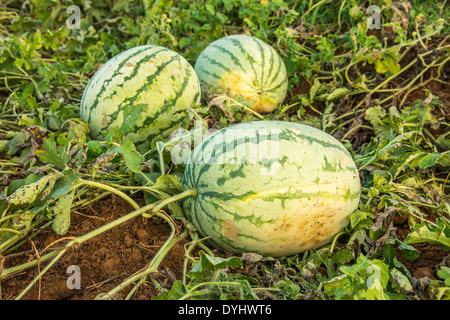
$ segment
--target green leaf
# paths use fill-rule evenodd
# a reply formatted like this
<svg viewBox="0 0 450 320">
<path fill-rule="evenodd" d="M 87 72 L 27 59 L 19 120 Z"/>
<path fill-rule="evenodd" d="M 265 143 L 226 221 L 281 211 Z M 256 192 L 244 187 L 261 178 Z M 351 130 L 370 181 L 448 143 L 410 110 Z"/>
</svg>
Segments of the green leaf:
<svg viewBox="0 0 450 320">
<path fill-rule="evenodd" d="M 36 150 L 35 152 L 39 157 L 43 163 L 52 164 L 61 169 L 64 170 L 69 159 L 68 154 L 64 154 L 62 158 L 59 152 L 58 154 L 56 140 L 55 142 L 54 137 L 52 137 L 45 139 L 42 146 L 44 150 Z"/>
<path fill-rule="evenodd" d="M 394 247 L 395 239 L 387 239 L 383 247 L 383 254 L 384 260 L 387 265 L 391 267 L 394 263 L 394 259 L 396 258 L 396 252 Z"/>
<path fill-rule="evenodd" d="M 103 153 L 103 149 L 101 144 L 100 141 L 95 140 L 91 140 L 93 141 L 89 141 L 86 145 L 87 145 L 87 153 L 92 157 L 97 157 Z"/>
<path fill-rule="evenodd" d="M 350 262 L 353 258 L 353 254 L 351 249 L 347 247 L 344 248 L 340 250 L 339 250 L 333 254 L 332 260 L 336 263 L 340 265 L 346 264 L 346 263 Z"/>
<path fill-rule="evenodd" d="M 348 266 L 340 266 L 339 269 L 342 273 L 342 274 L 324 282 L 324 292 L 328 295 L 334 295 L 334 300 L 354 300 L 367 299 L 386 300 L 390 298 L 387 290 L 390 277 L 389 267 L 379 259 L 368 259 L 363 255 L 359 255 L 355 264 Z"/>
<path fill-rule="evenodd" d="M 448 223 L 443 219 L 437 219 L 436 221 L 437 225 L 424 224 L 409 233 L 405 241 L 406 244 L 411 244 L 416 243 L 427 242 L 431 244 L 436 244 L 440 246 L 446 250 L 450 250 L 450 227 Z"/>
<path fill-rule="evenodd" d="M 119 129 L 119 135 L 123 138 L 129 131 L 133 130 L 137 122 L 141 119 L 142 115 L 146 112 L 148 107 L 147 104 L 139 104 L 135 105 L 128 105 L 124 108 L 123 112 L 123 116 L 124 118 L 121 125 Z"/>
<path fill-rule="evenodd" d="M 213 273 L 218 271 L 227 267 L 227 266 L 235 268 L 242 267 L 242 262 L 240 258 L 234 256 L 229 258 L 224 258 L 207 255 L 202 249 L 199 253 L 200 259 L 195 264 L 192 268 L 188 275 L 192 279 L 199 281 L 201 280 L 208 279 Z"/>
<path fill-rule="evenodd" d="M 445 285 L 450 286 L 450 268 L 445 266 L 440 266 L 442 267 L 438 270 L 437 275 L 444 280 L 445 284 Z"/>
<path fill-rule="evenodd" d="M 355 210 L 350 216 L 350 222 L 351 228 L 355 228 L 359 223 L 367 219 L 368 218 L 373 218 L 372 212 L 365 210 Z"/>
<path fill-rule="evenodd" d="M 295 299 L 295 297 L 300 291 L 300 286 L 292 281 L 280 280 L 273 285 L 273 288 L 280 290 L 279 292 L 283 295 L 285 299 L 290 300 Z"/>
<path fill-rule="evenodd" d="M 162 294 L 155 297 L 152 297 L 152 300 L 177 300 L 187 294 L 187 290 L 185 286 L 181 280 L 176 280 L 173 284 L 171 289 L 168 291 Z"/>
<path fill-rule="evenodd" d="M 436 154 L 429 154 L 421 158 L 419 162 L 418 163 L 418 167 L 421 169 L 423 169 L 434 166 L 442 156 L 443 155 L 438 153 Z"/>
<path fill-rule="evenodd" d="M 111 154 L 114 152 L 116 152 L 123 155 L 126 164 L 129 169 L 135 173 L 139 173 L 142 171 L 144 158 L 142 154 L 137 151 L 134 144 L 130 141 L 125 141 L 122 145 L 114 147 L 110 150 L 108 150 L 107 154 Z"/>
<path fill-rule="evenodd" d="M 379 159 L 385 161 L 384 156 L 391 156 L 392 150 L 393 149 L 397 148 L 401 141 L 410 139 L 413 136 L 418 133 L 415 131 L 411 131 L 398 135 L 391 139 L 389 141 L 386 145 L 376 152 L 373 156 L 369 157 L 357 157 L 354 161 L 358 163 L 363 161 L 369 158 L 364 164 L 359 167 L 359 170 L 367 166 L 376 160 Z"/>
<path fill-rule="evenodd" d="M 410 260 L 414 260 L 418 258 L 419 257 L 419 253 L 417 250 L 417 249 L 410 245 L 403 243 L 397 248 L 400 250 L 402 250 L 403 256 L 408 259 Z"/>
<path fill-rule="evenodd" d="M 366 110 L 364 118 L 369 121 L 370 121 L 371 125 L 375 127 L 381 126 L 383 123 L 381 119 L 386 116 L 386 112 L 379 106 L 374 106 L 376 107 L 371 107 Z"/>
</svg>

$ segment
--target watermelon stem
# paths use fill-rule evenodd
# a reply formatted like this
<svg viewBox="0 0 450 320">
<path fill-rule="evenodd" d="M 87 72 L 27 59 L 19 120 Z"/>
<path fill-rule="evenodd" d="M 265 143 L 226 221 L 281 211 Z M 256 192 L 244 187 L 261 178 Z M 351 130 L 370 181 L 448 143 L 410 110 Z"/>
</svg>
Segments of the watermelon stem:
<svg viewBox="0 0 450 320">
<path fill-rule="evenodd" d="M 342 231 L 335 235 L 335 236 L 331 244 L 330 249 L 330 253 L 333 253 L 334 249 L 336 243 L 338 238 L 342 235 L 347 233 L 346 231 Z"/>
<path fill-rule="evenodd" d="M 225 100 L 229 100 L 235 104 L 241 107 L 257 116 L 259 118 L 263 120 L 265 118 L 262 115 L 248 107 L 241 103 L 233 99 L 228 96 L 221 96 L 221 98 Z"/>
<path fill-rule="evenodd" d="M 162 201 L 152 209 L 150 213 L 143 213 L 142 216 L 146 218 L 147 218 L 155 214 L 161 209 L 165 206 L 173 202 L 180 200 L 189 196 L 197 196 L 197 190 L 193 188 L 194 189 L 189 189 L 183 192 L 166 199 Z"/>
<path fill-rule="evenodd" d="M 160 165 L 160 167 L 161 175 L 165 175 L 165 165 L 163 159 L 163 151 L 165 144 L 159 141 L 156 143 L 156 147 L 158 154 Z"/>
<path fill-rule="evenodd" d="M 136 210 L 140 208 L 138 204 L 126 194 L 114 188 L 104 184 L 92 181 L 80 179 L 79 182 L 82 184 L 88 185 L 94 187 L 103 189 L 111 192 L 119 196 L 131 204 L 132 207 Z"/>
<path fill-rule="evenodd" d="M 207 123 L 203 120 L 202 125 L 203 123 L 203 126 L 197 127 L 190 131 L 188 133 L 178 137 L 172 139 L 167 142 L 163 142 L 159 141 L 156 144 L 156 151 L 157 149 L 160 165 L 161 175 L 165 175 L 165 167 L 163 159 L 163 152 L 166 147 L 172 145 L 177 142 L 179 141 L 183 141 L 188 137 L 192 138 L 191 137 L 196 134 L 199 130 L 203 130 L 203 128 L 208 128 L 208 127 Z"/>
</svg>

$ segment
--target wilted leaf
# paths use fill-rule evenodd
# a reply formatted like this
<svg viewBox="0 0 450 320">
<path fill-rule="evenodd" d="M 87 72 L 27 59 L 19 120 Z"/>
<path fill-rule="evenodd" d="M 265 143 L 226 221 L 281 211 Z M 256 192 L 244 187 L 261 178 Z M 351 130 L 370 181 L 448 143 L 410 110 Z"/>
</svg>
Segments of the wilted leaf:
<svg viewBox="0 0 450 320">
<path fill-rule="evenodd" d="M 333 100 L 338 99 L 345 96 L 349 91 L 347 88 L 338 88 L 333 91 L 327 96 L 326 100 L 329 101 Z"/>
<path fill-rule="evenodd" d="M 391 271 L 391 274 L 393 282 L 402 290 L 400 291 L 406 294 L 409 294 L 413 292 L 413 289 L 408 277 L 407 277 L 397 269 L 393 268 Z"/>
<path fill-rule="evenodd" d="M 71 208 L 74 197 L 75 192 L 73 190 L 67 194 L 62 196 L 58 199 L 53 207 L 53 222 L 52 227 L 55 232 L 60 235 L 64 235 L 70 227 L 70 220 Z"/>
<path fill-rule="evenodd" d="M 217 107 L 223 111 L 226 118 L 233 120 L 233 113 L 227 109 L 226 102 L 227 101 L 225 97 L 224 99 L 224 96 L 217 96 L 211 100 L 208 106 L 208 109 L 212 107 L 212 106 L 216 106 Z"/>
<path fill-rule="evenodd" d="M 13 220 L 13 225 L 12 225 L 14 229 L 20 229 L 24 228 L 28 230 L 34 217 L 36 216 L 37 212 L 36 212 L 32 210 L 28 210 L 23 213 L 22 213 L 17 217 Z"/>
<path fill-rule="evenodd" d="M 168 174 L 166 174 L 158 177 L 153 187 L 168 193 L 171 193 L 175 191 L 183 191 L 184 189 L 183 185 L 182 184 L 178 178 L 172 175 Z"/>
<path fill-rule="evenodd" d="M 16 190 L 15 192 L 6 198 L 7 203 L 14 205 L 19 205 L 28 204 L 34 202 L 39 194 L 41 193 L 49 182 L 50 180 L 54 185 L 54 181 L 58 179 L 64 175 L 59 172 L 53 172 L 43 177 L 37 181 L 33 183 L 25 185 Z"/>
<path fill-rule="evenodd" d="M 372 218 L 373 217 L 372 213 L 368 211 L 356 210 L 350 216 L 350 223 L 352 228 L 354 228 L 360 222 L 368 218 Z"/>
<path fill-rule="evenodd" d="M 86 142 L 87 135 L 89 132 L 89 127 L 87 123 L 78 119 L 74 118 L 76 119 L 70 119 L 64 122 L 63 126 L 66 125 L 68 126 L 68 131 L 72 133 L 71 138 L 71 143 L 76 144 L 81 144 Z"/>
<path fill-rule="evenodd" d="M 311 86 L 309 95 L 310 97 L 310 98 L 311 103 L 314 99 L 314 98 L 321 87 L 322 86 L 320 82 L 318 81 L 314 81 L 314 84 Z"/>
<path fill-rule="evenodd" d="M 242 261 L 246 261 L 249 264 L 251 264 L 259 261 L 264 258 L 263 257 L 262 255 L 255 253 L 243 253 L 241 257 Z"/>
<path fill-rule="evenodd" d="M 30 136 L 31 136 L 29 132 L 24 130 L 24 131 L 18 133 L 8 141 L 6 149 L 7 149 L 6 153 L 8 154 L 6 155 L 12 155 L 16 154 L 19 150 L 20 146 L 24 146 L 24 145 L 28 140 L 29 142 Z"/>
</svg>

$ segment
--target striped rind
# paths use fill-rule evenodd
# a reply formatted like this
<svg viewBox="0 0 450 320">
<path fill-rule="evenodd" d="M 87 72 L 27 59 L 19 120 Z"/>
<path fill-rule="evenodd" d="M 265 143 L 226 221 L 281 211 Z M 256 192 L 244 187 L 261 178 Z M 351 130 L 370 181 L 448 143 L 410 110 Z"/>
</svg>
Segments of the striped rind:
<svg viewBox="0 0 450 320">
<path fill-rule="evenodd" d="M 254 252 L 270 256 L 282 256 L 295 254 L 325 245 L 348 223 L 350 214 L 358 207 L 360 195 L 360 181 L 355 163 L 343 145 L 333 137 L 318 129 L 295 123 L 280 121 L 259 121 L 238 124 L 224 128 L 210 136 L 194 149 L 184 171 L 183 184 L 186 189 L 196 188 L 198 196 L 187 198 L 183 204 L 186 215 L 203 236 L 211 237 L 211 243 L 218 248 L 231 253 Z M 238 155 L 243 155 L 243 160 L 239 161 Z M 261 155 L 255 159 L 255 153 Z"/>
<path fill-rule="evenodd" d="M 144 104 L 147 109 L 133 131 L 129 133 L 123 139 L 132 141 L 140 148 L 149 147 L 152 140 L 157 137 L 166 137 L 180 125 L 185 117 L 185 112 L 178 112 L 200 102 L 200 82 L 193 68 L 185 58 L 173 51 L 163 47 L 151 45 L 145 45 L 129 49 L 115 56 L 106 62 L 91 78 L 83 94 L 80 107 L 80 115 L 82 120 L 88 122 L 92 138 L 97 139 L 102 139 L 101 131 L 120 126 L 124 120 L 123 111 L 127 106 L 139 105 Z"/>
<path fill-rule="evenodd" d="M 197 59 L 194 68 L 200 79 L 203 97 L 207 99 L 212 95 L 221 94 L 228 94 L 231 98 L 240 93 L 245 99 L 253 102 L 252 109 L 258 112 L 271 112 L 285 100 L 288 84 L 288 79 L 285 64 L 277 52 L 269 45 L 256 37 L 244 35 L 232 35 L 214 41 L 203 50 Z"/>
</svg>

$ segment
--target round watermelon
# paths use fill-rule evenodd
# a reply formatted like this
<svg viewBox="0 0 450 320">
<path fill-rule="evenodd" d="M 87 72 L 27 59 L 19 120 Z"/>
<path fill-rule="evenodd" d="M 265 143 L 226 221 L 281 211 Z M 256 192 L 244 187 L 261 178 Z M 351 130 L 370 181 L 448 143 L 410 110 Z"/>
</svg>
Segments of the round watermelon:
<svg viewBox="0 0 450 320">
<path fill-rule="evenodd" d="M 301 124 L 282 121 L 256 121 L 229 126 L 212 134 L 194 149 L 186 166 L 182 182 L 185 188 L 197 190 L 197 196 L 187 198 L 182 202 L 186 216 L 204 237 L 209 237 L 211 244 L 221 250 L 233 253 L 253 252 L 268 256 L 285 256 L 295 254 L 325 245 L 349 222 L 349 215 L 358 207 L 360 196 L 360 182 L 357 168 L 350 154 L 340 142 L 328 134 L 315 128 Z"/>
<path fill-rule="evenodd" d="M 232 98 L 238 94 L 247 100 L 253 102 L 252 110 L 261 113 L 270 112 L 277 108 L 285 99 L 288 85 L 288 79 L 285 64 L 277 52 L 269 45 L 256 37 L 244 35 L 232 35 L 214 41 L 203 50 L 196 61 L 194 68 L 200 79 L 203 97 L 207 100 L 211 97 L 218 94 L 226 94 Z"/>
<path fill-rule="evenodd" d="M 199 80 L 193 68 L 186 59 L 179 54 L 169 49 L 153 45 L 145 45 L 129 49 L 115 56 L 109 60 L 93 75 L 84 91 L 81 102 L 80 111 L 81 119 L 89 124 L 91 135 L 94 139 L 103 139 L 102 131 L 106 131 L 113 127 L 120 127 L 124 121 L 124 110 L 128 107 L 143 106 L 145 110 L 140 119 L 132 129 L 123 139 L 134 142 L 138 147 L 149 147 L 152 140 L 157 137 L 166 138 L 177 128 L 181 125 L 186 116 L 185 109 L 200 102 L 200 85 Z"/>
</svg>

